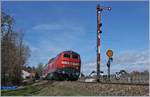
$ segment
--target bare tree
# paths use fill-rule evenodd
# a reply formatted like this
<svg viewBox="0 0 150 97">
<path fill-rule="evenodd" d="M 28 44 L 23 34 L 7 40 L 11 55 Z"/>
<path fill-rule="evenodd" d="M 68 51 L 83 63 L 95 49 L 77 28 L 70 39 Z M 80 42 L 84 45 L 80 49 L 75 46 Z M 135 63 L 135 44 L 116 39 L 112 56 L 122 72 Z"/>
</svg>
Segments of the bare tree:
<svg viewBox="0 0 150 97">
<path fill-rule="evenodd" d="M 39 63 L 36 68 L 36 72 L 40 75 L 38 76 L 42 76 L 44 67 L 44 64 L 43 63 Z"/>
<path fill-rule="evenodd" d="M 1 70 L 2 80 L 1 78 L 2 85 L 8 85 L 19 84 L 21 81 L 21 70 L 25 63 L 29 57 L 29 53 L 30 53 L 29 47 L 24 44 L 23 39 L 23 34 L 21 32 L 17 32 L 13 30 L 14 19 L 9 15 L 8 15 L 3 12 L 2 13 L 1 22 L 2 20 L 1 27 L 1 36 L 2 34 L 1 41 L 1 56 L 2 54 L 1 68 L 2 72 Z"/>
</svg>

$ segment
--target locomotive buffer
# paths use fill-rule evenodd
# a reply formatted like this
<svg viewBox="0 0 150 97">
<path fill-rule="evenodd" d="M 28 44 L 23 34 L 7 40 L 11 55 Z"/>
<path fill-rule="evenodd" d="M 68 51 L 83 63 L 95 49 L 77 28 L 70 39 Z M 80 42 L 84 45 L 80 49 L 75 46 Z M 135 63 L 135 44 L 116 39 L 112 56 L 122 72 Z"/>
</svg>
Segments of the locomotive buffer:
<svg viewBox="0 0 150 97">
<path fill-rule="evenodd" d="M 103 10 L 109 10 L 110 12 L 111 8 L 112 7 L 104 7 L 99 5 L 98 4 L 96 8 L 97 16 L 97 79 L 98 83 L 100 79 L 99 80 L 100 76 L 100 34 L 102 33 L 101 28 L 102 25 L 101 20 L 101 14 Z"/>
</svg>

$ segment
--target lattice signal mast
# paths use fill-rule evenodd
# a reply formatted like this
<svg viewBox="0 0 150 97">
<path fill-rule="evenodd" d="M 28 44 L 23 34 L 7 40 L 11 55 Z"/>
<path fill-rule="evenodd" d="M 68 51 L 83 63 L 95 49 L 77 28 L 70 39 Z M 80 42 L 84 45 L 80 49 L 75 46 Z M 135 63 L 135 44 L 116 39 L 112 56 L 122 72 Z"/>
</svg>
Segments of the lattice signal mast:
<svg viewBox="0 0 150 97">
<path fill-rule="evenodd" d="M 102 33 L 101 28 L 102 25 L 101 20 L 101 14 L 103 10 L 109 10 L 110 12 L 111 8 L 112 7 L 104 7 L 99 5 L 98 4 L 96 8 L 97 16 L 97 81 L 99 81 L 100 73 L 100 34 Z"/>
</svg>

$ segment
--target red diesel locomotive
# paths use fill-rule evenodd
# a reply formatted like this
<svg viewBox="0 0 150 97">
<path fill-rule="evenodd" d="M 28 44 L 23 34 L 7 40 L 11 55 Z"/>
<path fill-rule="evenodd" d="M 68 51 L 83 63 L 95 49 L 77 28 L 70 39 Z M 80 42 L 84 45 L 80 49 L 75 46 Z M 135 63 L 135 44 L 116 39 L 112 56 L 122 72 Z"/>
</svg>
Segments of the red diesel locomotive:
<svg viewBox="0 0 150 97">
<path fill-rule="evenodd" d="M 77 53 L 73 51 L 63 51 L 54 58 L 50 59 L 47 65 L 44 70 L 44 76 L 46 79 L 55 80 L 78 80 L 80 74 L 80 70 L 81 62 L 80 55 Z"/>
</svg>

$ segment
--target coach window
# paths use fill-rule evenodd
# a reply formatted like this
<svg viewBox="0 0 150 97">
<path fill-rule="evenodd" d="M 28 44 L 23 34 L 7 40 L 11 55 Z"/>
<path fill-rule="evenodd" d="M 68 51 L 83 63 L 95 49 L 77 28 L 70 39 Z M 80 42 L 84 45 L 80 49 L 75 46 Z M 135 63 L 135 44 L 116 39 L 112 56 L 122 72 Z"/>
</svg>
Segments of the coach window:
<svg viewBox="0 0 150 97">
<path fill-rule="evenodd" d="M 70 58 L 70 55 L 68 54 L 64 54 L 65 59 L 66 58 Z"/>
<path fill-rule="evenodd" d="M 73 60 L 74 59 L 78 59 L 78 55 L 72 55 Z"/>
</svg>

